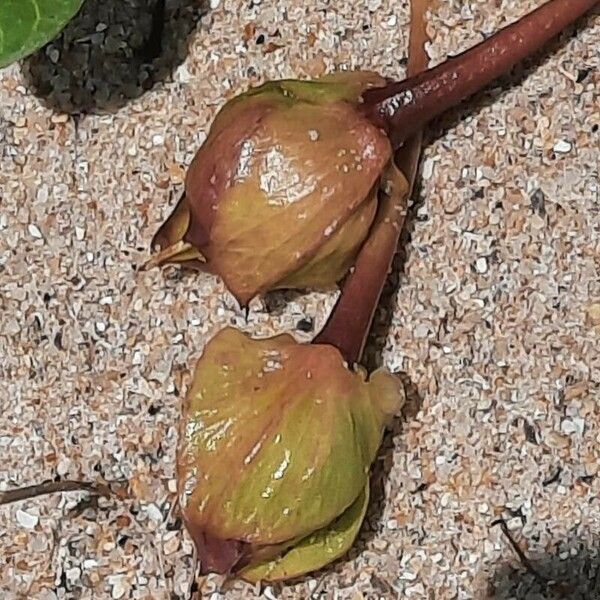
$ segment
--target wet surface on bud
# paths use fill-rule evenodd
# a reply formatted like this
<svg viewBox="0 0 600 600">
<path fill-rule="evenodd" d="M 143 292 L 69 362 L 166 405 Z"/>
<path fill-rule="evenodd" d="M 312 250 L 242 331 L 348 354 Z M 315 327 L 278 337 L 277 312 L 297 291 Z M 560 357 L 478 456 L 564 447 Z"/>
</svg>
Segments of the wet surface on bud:
<svg viewBox="0 0 600 600">
<path fill-rule="evenodd" d="M 367 382 L 364 373 L 348 370 L 338 350 L 332 346 L 299 344 L 287 335 L 257 341 L 229 327 L 212 339 L 198 363 L 186 403 L 178 460 L 180 502 L 187 527 L 196 543 L 204 570 L 247 570 L 247 578 L 278 578 L 323 566 L 345 551 L 354 539 L 362 521 L 369 468 L 376 454 L 385 425 L 404 401 L 401 381 L 384 371 L 376 371 Z"/>
<path fill-rule="evenodd" d="M 166 253 L 166 259 L 158 262 L 195 260 L 195 265 L 220 275 L 239 301 L 246 303 L 257 294 L 284 287 L 331 287 L 346 273 L 367 234 L 376 210 L 378 185 L 391 157 L 391 147 L 385 134 L 363 117 L 357 109 L 361 91 L 385 83 L 381 77 L 369 73 L 352 73 L 315 81 L 284 81 L 268 83 L 232 100 L 217 115 L 208 137 L 191 164 L 187 175 L 185 197 L 153 241 L 163 250 L 182 241 L 186 244 L 178 248 L 188 254 Z M 190 259 L 191 249 L 197 253 Z"/>
</svg>

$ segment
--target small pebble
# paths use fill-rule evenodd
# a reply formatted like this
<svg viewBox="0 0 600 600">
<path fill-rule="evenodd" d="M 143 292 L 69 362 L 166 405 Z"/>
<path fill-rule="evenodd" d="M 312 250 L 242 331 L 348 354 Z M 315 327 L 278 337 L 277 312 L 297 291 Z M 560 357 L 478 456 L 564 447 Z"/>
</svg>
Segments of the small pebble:
<svg viewBox="0 0 600 600">
<path fill-rule="evenodd" d="M 568 153 L 570 152 L 572 148 L 572 144 L 569 142 L 565 140 L 560 140 L 555 143 L 555 144 L 553 148 L 556 153 L 563 154 Z"/>
<path fill-rule="evenodd" d="M 270 586 L 266 586 L 263 591 L 263 595 L 269 600 L 277 600 L 277 597 L 274 592 L 272 587 Z"/>
<path fill-rule="evenodd" d="M 127 591 L 124 585 L 119 581 L 118 582 L 114 584 L 112 588 L 111 593 L 112 598 L 116 600 L 123 597 Z"/>
<path fill-rule="evenodd" d="M 18 509 L 16 513 L 16 517 L 17 521 L 23 528 L 28 529 L 32 529 L 36 527 L 39 521 L 39 516 L 31 514 L 23 510 Z"/>
<path fill-rule="evenodd" d="M 422 171 L 422 177 L 427 180 L 428 180 L 432 177 L 435 163 L 434 163 L 433 159 L 429 158 L 423 162 Z"/>
<path fill-rule="evenodd" d="M 52 123 L 57 124 L 63 124 L 68 122 L 69 118 L 70 118 L 68 114 L 64 113 L 59 113 L 61 114 L 53 114 L 51 118 Z"/>
<path fill-rule="evenodd" d="M 28 231 L 31 236 L 36 239 L 40 239 L 43 237 L 41 232 L 37 225 L 33 224 L 29 224 L 28 227 Z"/>
<path fill-rule="evenodd" d="M 174 553 L 178 550 L 180 543 L 180 538 L 176 535 L 172 535 L 168 540 L 163 543 L 163 549 L 166 555 L 170 555 Z M 177 532 L 173 532 L 174 534 Z"/>
<path fill-rule="evenodd" d="M 483 274 L 487 272 L 488 268 L 488 263 L 486 258 L 485 257 L 481 257 L 477 259 L 476 264 L 476 269 L 478 273 Z"/>
<path fill-rule="evenodd" d="M 154 504 L 150 504 L 145 507 L 145 509 L 149 517 L 149 518 L 158 523 L 160 523 L 163 521 L 163 517 L 162 513 L 158 507 Z"/>
<path fill-rule="evenodd" d="M 49 49 L 48 54 L 49 57 L 52 62 L 56 64 L 58 61 L 60 57 L 60 53 L 58 49 L 53 47 Z"/>
</svg>

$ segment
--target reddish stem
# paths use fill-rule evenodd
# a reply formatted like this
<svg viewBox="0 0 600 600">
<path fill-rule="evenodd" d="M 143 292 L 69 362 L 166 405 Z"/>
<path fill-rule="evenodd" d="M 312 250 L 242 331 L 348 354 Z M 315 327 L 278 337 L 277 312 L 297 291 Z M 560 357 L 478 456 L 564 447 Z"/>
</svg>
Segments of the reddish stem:
<svg viewBox="0 0 600 600">
<path fill-rule="evenodd" d="M 364 110 L 368 117 L 388 132 L 395 148 L 434 118 L 480 90 L 502 75 L 510 71 L 513 66 L 541 48 L 549 41 L 595 6 L 599 4 L 600 0 L 551 0 L 515 23 L 503 29 L 483 42 L 431 69 L 400 82 L 392 83 L 382 88 L 370 90 L 364 94 Z"/>
<path fill-rule="evenodd" d="M 410 64 L 409 78 L 402 82 L 366 92 L 364 110 L 369 117 L 389 132 L 395 147 L 401 146 L 396 156 L 396 163 L 412 185 L 417 164 L 421 128 L 430 120 L 479 90 L 510 69 L 518 62 L 537 50 L 563 29 L 600 2 L 600 0 L 551 0 L 544 5 L 470 50 L 432 69 L 419 73 L 425 65 Z M 360 361 L 375 311 L 396 250 L 403 214 L 390 206 L 380 207 L 379 218 L 357 258 L 354 271 L 348 276 L 341 295 L 327 323 L 314 342 L 335 345 L 350 364 Z M 411 50 L 425 39 L 424 26 L 419 31 L 411 31 Z M 401 103 L 409 90 L 412 94 L 410 102 Z"/>
<path fill-rule="evenodd" d="M 386 206 L 383 212 L 385 216 L 395 211 L 396 218 L 392 221 L 387 217 L 379 218 L 375 224 L 369 237 L 363 246 L 356 260 L 354 271 L 349 274 L 337 303 L 325 326 L 312 342 L 332 345 L 339 349 L 345 360 L 350 364 L 358 363 L 361 358 L 375 312 L 397 248 L 398 238 L 404 220 L 406 197 L 398 198 L 403 203 L 398 206 L 399 210 Z M 421 134 L 417 134 L 406 143 L 412 148 L 420 146 Z M 385 202 L 391 204 L 391 200 L 386 197 Z"/>
<path fill-rule="evenodd" d="M 423 133 L 418 132 L 409 139 L 395 156 L 395 163 L 408 182 L 405 196 L 386 197 L 381 204 L 369 238 L 362 247 L 353 270 L 348 276 L 341 295 L 325 326 L 313 342 L 335 345 L 347 362 L 352 365 L 360 360 L 378 303 L 397 248 L 398 240 L 406 212 L 406 203 L 416 176 Z M 424 70 L 427 66 L 427 57 L 424 47 L 428 39 L 426 31 L 426 16 L 429 0 L 411 0 L 411 22 L 408 72 L 409 76 Z"/>
</svg>

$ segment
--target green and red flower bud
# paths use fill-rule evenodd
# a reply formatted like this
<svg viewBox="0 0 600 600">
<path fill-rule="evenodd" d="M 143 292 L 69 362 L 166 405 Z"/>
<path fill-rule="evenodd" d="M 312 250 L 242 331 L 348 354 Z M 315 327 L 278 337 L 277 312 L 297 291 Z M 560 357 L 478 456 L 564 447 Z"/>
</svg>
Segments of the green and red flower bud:
<svg viewBox="0 0 600 600">
<path fill-rule="evenodd" d="M 185 406 L 178 460 L 179 497 L 185 523 L 197 546 L 203 571 L 236 572 L 248 579 L 281 579 L 320 568 L 347 551 L 360 528 L 368 498 L 369 469 L 375 457 L 386 425 L 404 403 L 402 381 L 382 369 L 367 378 L 364 370 L 350 370 L 336 347 L 323 344 L 300 344 L 288 335 L 259 340 L 227 327 L 209 342 L 197 365 Z"/>
<path fill-rule="evenodd" d="M 269 83 L 233 99 L 218 114 L 206 140 L 194 159 L 187 174 L 184 198 L 171 217 L 159 232 L 154 242 L 164 250 L 158 261 L 188 262 L 221 276 L 232 293 L 244 304 L 256 295 L 280 288 L 330 288 L 346 274 L 368 232 L 376 211 L 378 186 L 393 153 L 386 135 L 357 110 L 360 95 L 366 90 L 386 84 L 383 79 L 371 73 L 352 73 L 327 77 L 317 81 L 281 81 Z"/>
</svg>

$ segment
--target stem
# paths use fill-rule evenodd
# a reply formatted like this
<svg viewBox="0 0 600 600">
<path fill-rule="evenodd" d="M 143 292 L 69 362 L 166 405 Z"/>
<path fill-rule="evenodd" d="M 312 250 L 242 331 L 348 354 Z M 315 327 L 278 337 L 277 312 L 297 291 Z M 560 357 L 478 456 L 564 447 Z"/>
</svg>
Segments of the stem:
<svg viewBox="0 0 600 600">
<path fill-rule="evenodd" d="M 549 41 L 595 6 L 599 4 L 600 0 L 551 0 L 476 46 L 433 68 L 401 82 L 391 83 L 384 87 L 368 91 L 363 95 L 365 112 L 370 119 L 388 132 L 395 148 L 434 118 L 480 90 L 500 76 L 510 71 L 513 66 L 541 48 Z"/>
<path fill-rule="evenodd" d="M 111 495 L 111 491 L 109 487 L 103 484 L 96 484 L 87 482 L 73 481 L 68 480 L 56 482 L 52 481 L 11 490 L 0 492 L 0 505 L 4 505 L 29 499 L 43 495 L 66 492 L 86 492 L 95 495 L 99 495 L 107 497 Z"/>
<path fill-rule="evenodd" d="M 417 170 L 422 138 L 422 134 L 418 131 L 396 154 L 395 163 L 402 173 L 393 168 L 397 175 L 390 183 L 397 188 L 394 193 L 383 196 L 374 225 L 357 258 L 354 269 L 347 278 L 340 297 L 325 326 L 313 343 L 331 344 L 338 348 L 347 362 L 353 364 L 360 361 L 375 312 L 397 248 L 399 237 L 405 217 L 407 201 L 411 193 Z M 412 75 L 426 68 L 428 59 L 424 48 L 427 40 L 425 17 L 430 0 L 411 0 L 411 22 L 408 73 Z"/>
<path fill-rule="evenodd" d="M 360 361 L 375 311 L 395 254 L 404 216 L 404 207 L 398 203 L 408 199 L 412 189 L 417 168 L 421 141 L 421 130 L 428 121 L 477 91 L 510 69 L 518 62 L 541 47 L 564 28 L 575 21 L 597 4 L 600 0 L 551 0 L 516 23 L 507 27 L 484 42 L 428 71 L 424 71 L 427 63 L 424 47 L 426 36 L 424 14 L 428 3 L 424 0 L 412 0 L 411 10 L 417 18 L 412 18 L 409 71 L 409 78 L 404 81 L 368 91 L 363 95 L 365 115 L 387 131 L 395 148 L 400 148 L 394 160 L 407 179 L 404 196 L 393 199 L 388 198 L 381 205 L 371 233 L 358 255 L 353 272 L 348 276 L 339 299 L 327 323 L 314 342 L 334 345 L 339 349 L 347 362 L 352 364 Z"/>
<path fill-rule="evenodd" d="M 345 360 L 350 364 L 358 363 L 361 358 L 375 312 L 397 248 L 398 239 L 406 212 L 406 203 L 409 193 L 408 181 L 404 180 L 404 193 L 396 194 L 392 197 L 384 196 L 380 203 L 377 219 L 355 262 L 354 270 L 348 275 L 341 294 L 325 326 L 312 342 L 332 345 L 339 349 Z M 416 135 L 407 142 L 405 148 L 419 148 L 421 135 Z"/>
</svg>

